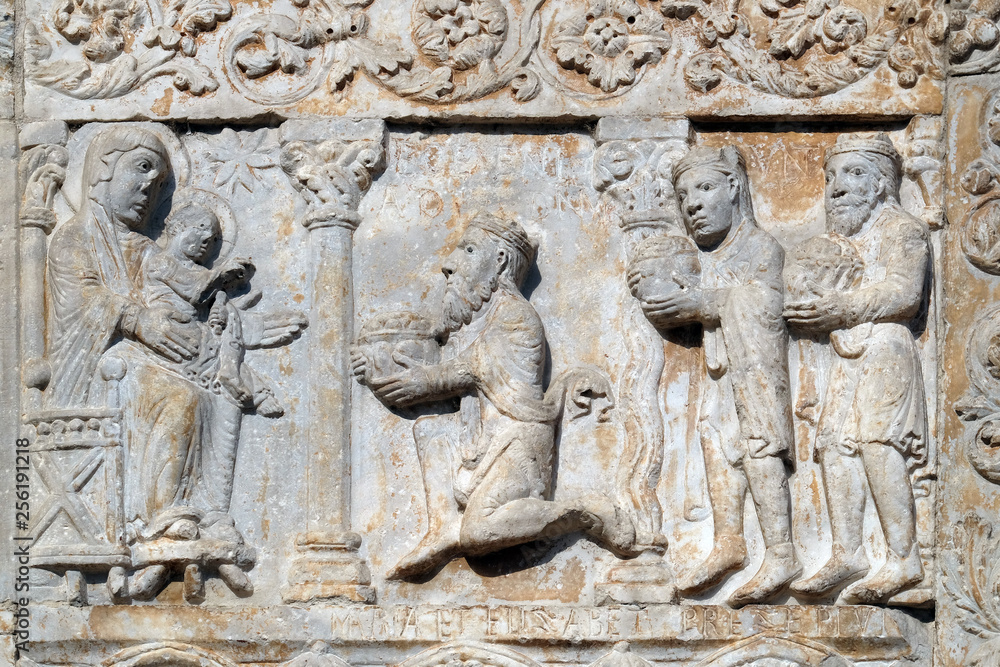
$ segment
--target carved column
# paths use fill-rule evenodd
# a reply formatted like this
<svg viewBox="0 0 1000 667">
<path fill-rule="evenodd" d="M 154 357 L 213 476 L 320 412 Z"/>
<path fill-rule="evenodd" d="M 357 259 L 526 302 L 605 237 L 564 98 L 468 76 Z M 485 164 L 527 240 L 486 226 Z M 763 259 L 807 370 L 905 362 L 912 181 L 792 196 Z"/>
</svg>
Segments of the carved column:
<svg viewBox="0 0 1000 667">
<path fill-rule="evenodd" d="M 616 476 L 619 501 L 627 508 L 636 527 L 638 547 L 644 551 L 637 559 L 618 564 L 611 570 L 608 582 L 598 584 L 598 601 L 604 603 L 660 603 L 673 601 L 676 594 L 671 570 L 664 558 L 667 544 L 662 532 L 662 511 L 656 492 L 664 457 L 664 428 L 660 405 L 660 384 L 664 366 L 664 339 L 644 316 L 637 300 L 626 295 L 627 310 L 624 316 L 627 359 L 620 375 L 617 391 L 623 423 L 623 443 Z M 605 194 L 609 211 L 618 219 L 629 261 L 642 240 L 653 234 L 682 233 L 670 184 L 670 170 L 674 160 L 688 150 L 691 136 L 690 123 L 685 119 L 632 119 L 606 118 L 599 121 L 596 131 L 598 149 L 595 155 L 595 188 Z M 622 287 L 627 293 L 626 277 L 622 275 Z"/>
<path fill-rule="evenodd" d="M 353 339 L 354 308 L 352 271 L 353 235 L 361 220 L 357 210 L 361 198 L 384 165 L 385 126 L 383 121 L 337 121 L 320 122 L 288 121 L 281 126 L 281 167 L 308 204 L 303 224 L 309 231 L 309 266 L 312 282 L 307 382 L 308 412 L 306 478 L 306 530 L 296 538 L 297 553 L 284 594 L 284 600 L 301 602 L 318 599 L 343 599 L 358 602 L 374 602 L 375 595 L 367 565 L 358 553 L 362 538 L 350 530 L 351 498 L 351 381 L 349 349 Z"/>
<path fill-rule="evenodd" d="M 23 370 L 26 391 L 24 411 L 34 412 L 40 409 L 42 392 L 49 380 L 48 370 L 42 361 L 44 353 L 45 311 L 44 285 L 47 239 L 56 223 L 53 207 L 55 197 L 64 181 L 68 155 L 65 145 L 68 138 L 67 124 L 60 121 L 27 124 L 22 130 L 20 136 L 21 155 L 19 165 L 19 178 L 22 189 L 22 194 L 19 218 L 21 229 L 21 300 L 23 311 L 21 330 Z"/>
</svg>

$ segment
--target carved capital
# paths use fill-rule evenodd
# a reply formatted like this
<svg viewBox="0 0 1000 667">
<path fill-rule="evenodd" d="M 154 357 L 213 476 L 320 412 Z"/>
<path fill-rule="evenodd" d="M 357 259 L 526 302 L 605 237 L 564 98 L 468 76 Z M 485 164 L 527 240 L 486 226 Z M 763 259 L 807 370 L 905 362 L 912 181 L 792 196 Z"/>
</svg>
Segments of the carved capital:
<svg viewBox="0 0 1000 667">
<path fill-rule="evenodd" d="M 22 226 L 39 228 L 47 234 L 51 232 L 56 222 L 52 209 L 55 197 L 65 180 L 65 171 L 68 161 L 68 153 L 65 147 L 67 136 L 66 124 L 61 122 L 49 123 L 37 123 L 26 126 L 21 134 L 20 140 L 22 152 L 19 164 L 19 177 L 22 189 L 21 205 L 19 218 Z"/>
<path fill-rule="evenodd" d="M 385 153 L 383 144 L 384 126 L 380 121 L 357 125 L 368 130 L 355 137 L 343 132 L 341 126 L 330 126 L 325 137 L 319 124 L 286 124 L 282 129 L 280 165 L 294 187 L 308 203 L 308 211 L 302 222 L 309 230 L 328 227 L 342 227 L 353 232 L 361 222 L 358 210 L 361 198 L 370 186 L 373 180 L 384 168 Z"/>
<path fill-rule="evenodd" d="M 942 229 L 947 223 L 944 209 L 943 174 L 945 159 L 945 146 L 943 138 L 943 120 L 938 116 L 917 116 L 909 122 L 900 146 L 904 174 L 916 187 L 913 199 L 912 212 L 926 222 L 931 230 Z"/>
<path fill-rule="evenodd" d="M 595 189 L 607 195 L 613 203 L 613 214 L 623 229 L 669 227 L 677 223 L 677 211 L 672 192 L 671 175 L 673 162 L 688 149 L 690 138 L 690 123 L 685 119 L 652 119 L 646 120 L 606 118 L 598 123 L 596 135 L 599 146 L 595 154 L 593 176 Z"/>
</svg>

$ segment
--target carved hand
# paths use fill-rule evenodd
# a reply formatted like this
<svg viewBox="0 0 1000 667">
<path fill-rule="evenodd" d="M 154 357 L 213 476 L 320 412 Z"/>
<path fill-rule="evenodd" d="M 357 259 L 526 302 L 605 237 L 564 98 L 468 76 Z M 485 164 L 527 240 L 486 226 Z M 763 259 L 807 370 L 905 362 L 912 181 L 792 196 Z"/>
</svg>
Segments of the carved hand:
<svg viewBox="0 0 1000 667">
<path fill-rule="evenodd" d="M 368 379 L 368 384 L 376 395 L 391 406 L 404 407 L 415 403 L 429 395 L 431 390 L 431 378 L 427 367 L 416 366 L 394 375 L 379 380 Z"/>
<path fill-rule="evenodd" d="M 300 311 L 289 309 L 278 309 L 270 312 L 260 313 L 244 313 L 242 318 L 244 341 L 247 348 L 275 347 L 285 345 L 301 334 L 302 330 L 308 325 L 308 318 Z"/>
<path fill-rule="evenodd" d="M 784 308 L 783 315 L 790 326 L 808 332 L 825 333 L 850 326 L 848 312 L 848 299 L 843 293 L 835 291 L 823 291 L 818 298 L 799 302 L 787 303 Z"/>
<path fill-rule="evenodd" d="M 640 303 L 647 318 L 657 327 L 666 326 L 666 327 L 704 321 L 706 317 L 705 309 L 706 299 L 701 289 L 690 289 L 679 290 L 665 297 L 655 297 Z"/>
<path fill-rule="evenodd" d="M 368 361 L 367 357 L 358 346 L 352 345 L 350 353 L 351 355 L 351 365 L 352 373 L 358 380 L 362 384 L 368 384 L 369 378 L 369 374 Z"/>
<path fill-rule="evenodd" d="M 196 325 L 188 323 L 190 318 L 170 309 L 162 308 L 143 309 L 139 312 L 135 328 L 135 338 L 152 350 L 175 362 L 193 358 L 198 350 L 200 342 Z"/>
<path fill-rule="evenodd" d="M 219 281 L 225 285 L 239 285 L 246 282 L 254 272 L 255 267 L 251 260 L 244 258 L 234 258 L 225 261 L 222 266 L 218 269 Z"/>
</svg>

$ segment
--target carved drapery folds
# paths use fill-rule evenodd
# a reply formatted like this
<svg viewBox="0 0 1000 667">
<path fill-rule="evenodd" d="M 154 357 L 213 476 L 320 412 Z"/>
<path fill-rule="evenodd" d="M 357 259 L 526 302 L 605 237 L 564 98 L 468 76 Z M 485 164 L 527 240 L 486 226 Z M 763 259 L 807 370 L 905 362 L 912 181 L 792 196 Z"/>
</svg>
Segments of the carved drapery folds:
<svg viewBox="0 0 1000 667">
<path fill-rule="evenodd" d="M 348 346 L 354 337 L 353 233 L 362 220 L 357 210 L 363 195 L 384 167 L 385 125 L 380 121 L 335 121 L 327 122 L 287 121 L 281 128 L 280 166 L 307 204 L 302 224 L 310 230 L 309 263 L 311 274 L 311 325 L 316 336 L 309 350 L 308 389 L 310 424 L 307 436 L 307 515 L 305 531 L 296 539 L 297 554 L 284 595 L 286 600 L 340 599 L 374 602 L 368 567 L 357 554 L 362 538 L 351 530 L 351 384 Z"/>
<path fill-rule="evenodd" d="M 262 296 L 250 288 L 253 262 L 232 255 L 238 223 L 228 204 L 212 192 L 191 187 L 187 150 L 170 130 L 154 124 L 89 125 L 69 139 L 65 123 L 29 125 L 22 134 L 24 193 L 23 271 L 26 293 L 44 289 L 26 314 L 24 379 L 26 388 L 24 422 L 29 434 L 37 507 L 27 529 L 36 546 L 31 565 L 63 575 L 65 594 L 74 604 L 88 604 L 88 576 L 106 576 L 106 593 L 98 597 L 115 603 L 151 599 L 172 579 L 183 573 L 183 595 L 191 603 L 205 598 L 205 578 L 216 573 L 233 592 L 248 596 L 254 589 L 246 573 L 256 562 L 256 550 L 246 544 L 230 513 L 241 425 L 245 413 L 277 418 L 285 412 L 268 379 L 247 363 L 246 350 L 284 346 L 297 337 L 308 321 L 300 312 L 255 308 Z M 63 179 L 71 179 L 78 192 L 56 194 Z M 172 191 L 169 209 L 160 195 L 165 182 Z M 79 155 L 67 174 L 67 152 Z"/>
</svg>

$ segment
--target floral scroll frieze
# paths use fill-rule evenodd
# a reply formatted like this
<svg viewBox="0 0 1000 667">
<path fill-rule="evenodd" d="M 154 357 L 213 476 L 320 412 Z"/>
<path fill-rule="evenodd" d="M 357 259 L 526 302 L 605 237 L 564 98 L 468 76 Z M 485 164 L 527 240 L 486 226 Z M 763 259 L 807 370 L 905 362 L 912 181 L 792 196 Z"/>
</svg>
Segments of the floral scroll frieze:
<svg viewBox="0 0 1000 667">
<path fill-rule="evenodd" d="M 403 6 L 372 0 L 296 0 L 261 11 L 242 6 L 236 11 L 228 0 L 61 0 L 26 24 L 25 72 L 32 83 L 78 99 L 109 99 L 133 93 L 154 79 L 169 78 L 173 87 L 196 97 L 214 93 L 225 80 L 241 97 L 262 105 L 290 105 L 322 89 L 338 101 L 349 97 L 362 77 L 396 98 L 433 105 L 472 102 L 506 90 L 519 102 L 531 101 L 543 90 L 541 75 L 561 94 L 593 101 L 624 94 L 637 85 L 648 71 L 667 68 L 679 38 L 689 45 L 692 31 L 699 45 L 692 54 L 673 58 L 689 89 L 706 93 L 726 82 L 786 98 L 817 98 L 839 92 L 881 69 L 888 69 L 901 88 L 912 88 L 922 79 L 941 80 L 947 63 L 955 74 L 989 70 L 1000 57 L 992 51 L 1000 32 L 990 11 L 972 5 L 946 9 L 943 0 L 904 0 L 865 6 L 841 0 L 570 0 L 556 9 L 544 0 L 413 0 Z"/>
<path fill-rule="evenodd" d="M 760 0 L 757 7 L 767 20 L 767 51 L 757 47 L 759 40 L 748 3 L 731 0 L 722 3 L 685 0 L 665 0 L 661 6 L 665 15 L 695 22 L 705 50 L 693 56 L 684 69 L 685 80 L 692 89 L 709 92 L 725 80 L 748 85 L 757 90 L 790 98 L 813 98 L 835 93 L 861 80 L 885 64 L 894 71 L 898 86 L 911 89 L 922 76 L 939 81 L 944 76 L 939 53 L 946 31 L 940 28 L 946 18 L 941 3 L 910 0 L 886 4 L 876 16 L 868 16 L 860 9 L 836 0 Z"/>
<path fill-rule="evenodd" d="M 228 0 L 167 0 L 146 2 L 142 0 L 62 0 L 55 4 L 47 15 L 27 24 L 25 34 L 25 75 L 35 83 L 78 99 L 100 99 L 120 97 L 132 92 L 150 80 L 161 77 L 171 77 L 174 88 L 199 96 L 217 90 L 219 83 L 211 69 L 197 59 L 199 34 L 213 31 L 232 16 L 232 8 Z"/>
<path fill-rule="evenodd" d="M 1000 656 L 1000 598 L 995 594 L 1000 583 L 1000 565 L 996 526 L 977 515 L 970 513 L 956 525 L 952 536 L 950 548 L 945 551 L 942 564 L 944 590 L 954 603 L 960 627 L 968 633 L 984 640 L 970 654 L 965 664 L 975 667 L 996 664 Z"/>
<path fill-rule="evenodd" d="M 281 14 L 251 15 L 238 24 L 225 44 L 226 71 L 232 84 L 251 100 L 264 103 L 291 103 L 317 90 L 324 83 L 331 93 L 343 95 L 360 72 L 399 97 L 425 103 L 453 103 L 478 99 L 508 87 L 519 102 L 534 98 L 541 88 L 537 76 L 525 67 L 538 42 L 538 25 L 535 15 L 543 0 L 534 0 L 515 6 L 495 0 L 418 0 L 412 6 L 411 35 L 416 48 L 415 54 L 397 45 L 395 40 L 377 40 L 369 35 L 370 20 L 366 10 L 372 0 L 357 2 L 346 0 L 306 0 L 296 3 L 301 10 L 296 17 Z M 288 85 L 267 85 L 276 76 L 286 76 Z"/>
<path fill-rule="evenodd" d="M 965 444 L 967 458 L 977 472 L 991 482 L 1000 483 L 1000 403 L 1000 309 L 993 307 L 982 313 L 971 328 L 965 354 L 966 367 L 970 388 L 954 408 L 960 417 L 975 426 L 975 433 Z M 973 199 L 960 229 L 962 249 L 970 263 L 979 270 L 992 275 L 1000 275 L 1000 94 L 996 93 L 984 104 L 982 120 L 982 155 L 968 165 L 961 176 L 960 185 Z"/>
</svg>

